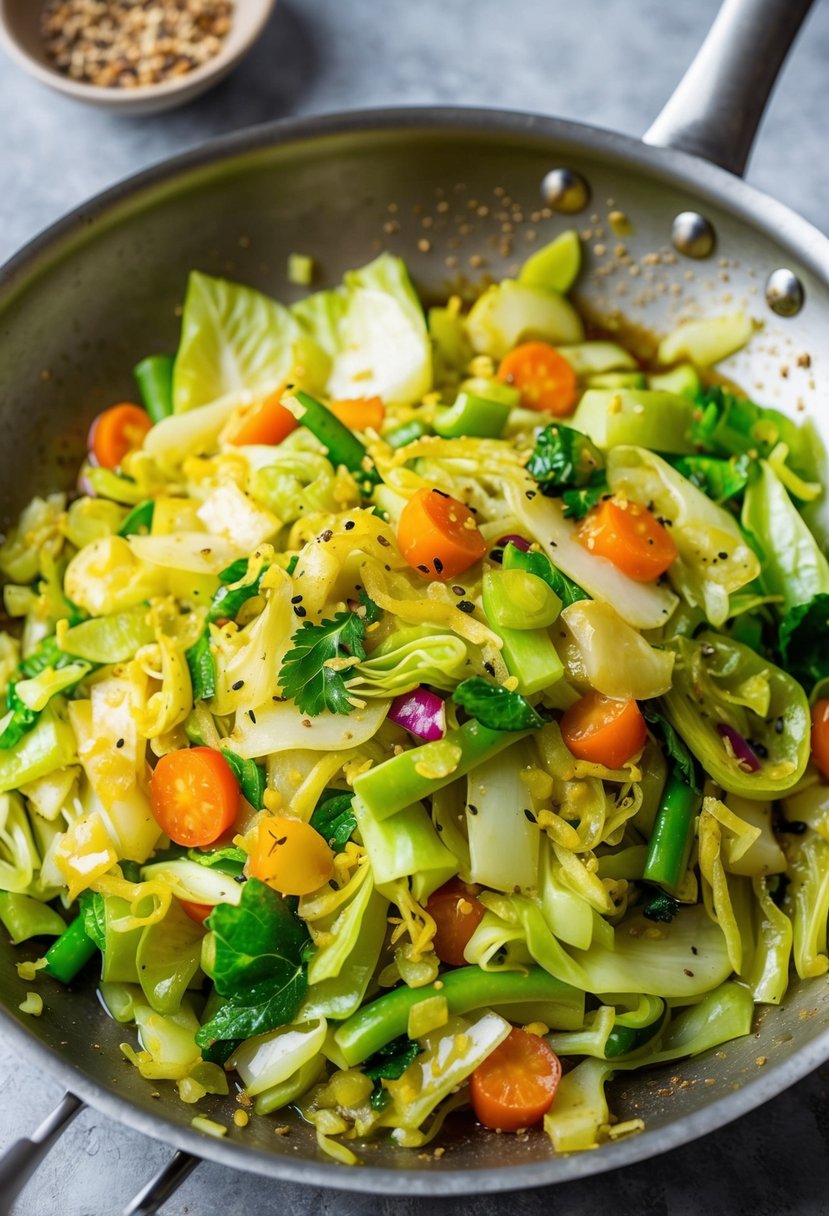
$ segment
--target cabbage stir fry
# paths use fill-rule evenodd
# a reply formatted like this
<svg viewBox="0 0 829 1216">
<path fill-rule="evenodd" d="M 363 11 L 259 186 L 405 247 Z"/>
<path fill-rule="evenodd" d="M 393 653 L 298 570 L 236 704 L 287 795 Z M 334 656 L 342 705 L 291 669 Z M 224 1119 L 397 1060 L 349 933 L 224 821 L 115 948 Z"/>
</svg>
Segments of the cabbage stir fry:
<svg viewBox="0 0 829 1216">
<path fill-rule="evenodd" d="M 820 487 L 811 430 L 733 390 L 711 368 L 752 338 L 743 314 L 686 322 L 647 352 L 589 334 L 567 295 L 580 265 L 578 237 L 568 231 L 464 310 L 458 298 L 424 313 L 402 262 L 387 254 L 288 309 L 248 287 L 192 273 L 176 357 L 150 356 L 135 369 L 143 404 L 114 404 L 94 422 L 76 496 L 35 497 L 0 548 L 9 631 L 0 634 L 0 919 L 21 952 L 26 1012 L 48 1014 L 51 986 L 99 974 L 102 1003 L 123 1028 L 123 1054 L 153 1086 L 173 1083 L 185 1104 L 234 1089 L 242 1103 L 236 1122 L 297 1106 L 327 1154 L 353 1164 L 361 1139 L 382 1136 L 414 1149 L 431 1142 L 453 1110 L 470 1104 L 479 1124 L 511 1133 L 540 1125 L 557 1152 L 586 1149 L 643 1125 L 614 1120 L 604 1090 L 612 1074 L 685 1058 L 750 1032 L 755 1004 L 780 1004 L 790 979 L 826 973 L 829 847 L 829 565 L 808 524 Z M 195 1124 L 220 1135 L 227 1128 L 197 1115 Z"/>
</svg>

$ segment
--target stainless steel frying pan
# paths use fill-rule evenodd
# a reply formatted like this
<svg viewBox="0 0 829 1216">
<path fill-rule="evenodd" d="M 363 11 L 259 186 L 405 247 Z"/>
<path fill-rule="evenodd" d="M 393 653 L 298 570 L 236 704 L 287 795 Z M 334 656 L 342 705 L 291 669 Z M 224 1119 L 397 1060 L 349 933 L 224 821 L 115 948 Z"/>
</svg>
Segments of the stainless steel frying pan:
<svg viewBox="0 0 829 1216">
<path fill-rule="evenodd" d="M 175 346 L 176 310 L 190 268 L 238 278 L 285 299 L 292 296 L 284 271 L 289 251 L 313 251 L 326 284 L 385 247 L 406 257 L 426 297 L 473 288 L 485 275 L 502 276 L 540 242 L 575 222 L 584 237 L 588 264 L 579 284 L 580 299 L 611 328 L 622 319 L 658 333 L 682 317 L 746 307 L 763 329 L 728 371 L 766 404 L 811 413 L 829 440 L 829 377 L 824 350 L 829 332 L 829 240 L 784 207 L 739 180 L 768 92 L 810 0 L 727 0 L 698 58 L 644 141 L 537 116 L 473 110 L 420 109 L 350 114 L 262 127 L 218 141 L 101 195 L 33 242 L 5 270 L 0 288 L 0 412 L 6 440 L 0 452 L 0 512 L 6 519 L 38 491 L 69 483 L 91 415 L 115 398 L 133 392 L 128 371 L 145 352 Z M 829 1057 L 829 986 L 824 979 L 793 987 L 784 1008 L 763 1011 L 753 1036 L 726 1046 L 723 1056 L 670 1067 L 686 1086 L 659 1072 L 622 1079 L 612 1099 L 619 1115 L 644 1117 L 647 1131 L 587 1154 L 555 1157 L 543 1135 L 523 1141 L 455 1123 L 444 1158 L 427 1162 L 383 1143 L 368 1150 L 364 1168 L 348 1170 L 319 1157 L 311 1130 L 296 1122 L 282 1139 L 261 1119 L 239 1132 L 230 1120 L 234 1099 L 217 1100 L 210 1114 L 230 1126 L 227 1139 L 207 1141 L 189 1125 L 194 1112 L 167 1088 L 157 1097 L 117 1051 L 124 1031 L 100 1011 L 91 982 L 70 992 L 43 987 L 47 1010 L 37 1021 L 17 1013 L 24 989 L 13 966 L 21 955 L 2 941 L 0 952 L 0 1025 L 25 1053 L 65 1085 L 69 1096 L 33 1140 L 18 1142 L 0 1168 L 0 1193 L 9 1198 L 67 1119 L 85 1102 L 181 1151 L 133 1211 L 151 1212 L 199 1155 L 277 1178 L 362 1191 L 459 1194 L 533 1186 L 586 1176 L 648 1157 L 709 1132 L 771 1097 Z"/>
</svg>

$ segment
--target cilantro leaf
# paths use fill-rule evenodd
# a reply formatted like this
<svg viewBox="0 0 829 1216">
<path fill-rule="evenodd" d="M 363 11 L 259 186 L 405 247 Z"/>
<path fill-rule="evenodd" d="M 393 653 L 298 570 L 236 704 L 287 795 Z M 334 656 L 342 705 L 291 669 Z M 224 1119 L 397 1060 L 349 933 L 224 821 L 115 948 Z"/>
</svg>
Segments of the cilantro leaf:
<svg viewBox="0 0 829 1216">
<path fill-rule="evenodd" d="M 106 918 L 104 897 L 100 893 L 87 890 L 81 894 L 78 900 L 85 934 L 103 954 L 106 940 Z"/>
<path fill-rule="evenodd" d="M 350 838 L 357 825 L 357 819 L 352 810 L 353 794 L 335 792 L 321 801 L 311 816 L 310 824 L 327 842 L 335 852 L 341 852 Z"/>
<path fill-rule="evenodd" d="M 674 467 L 694 485 L 714 501 L 720 504 L 741 494 L 747 486 L 751 461 L 746 453 L 726 459 L 701 455 L 680 457 L 674 461 Z"/>
<path fill-rule="evenodd" d="M 252 759 L 244 759 L 228 748 L 222 748 L 221 752 L 236 778 L 245 799 L 257 810 L 261 810 L 264 806 L 264 794 L 266 782 L 264 770 Z"/>
<path fill-rule="evenodd" d="M 185 657 L 190 673 L 194 701 L 213 698 L 216 691 L 216 672 L 215 661 L 210 649 L 209 634 L 206 627 L 195 643 L 185 651 Z"/>
<path fill-rule="evenodd" d="M 696 761 L 684 741 L 665 716 L 650 703 L 640 705 L 641 712 L 652 733 L 662 746 L 667 758 L 673 760 L 675 769 L 691 789 L 697 794 L 701 793 L 702 786 L 700 780 Z"/>
<path fill-rule="evenodd" d="M 595 475 L 603 470 L 604 462 L 600 452 L 588 437 L 575 429 L 559 423 L 553 423 L 544 428 L 539 435 L 525 468 L 538 484 L 542 493 L 549 496 L 557 495 L 563 488 L 587 486 L 594 482 Z"/>
<path fill-rule="evenodd" d="M 604 476 L 600 475 L 596 481 L 584 487 L 565 490 L 562 496 L 565 517 L 580 520 L 609 492 Z"/>
<path fill-rule="evenodd" d="M 779 628 L 779 646 L 785 669 L 803 684 L 808 687 L 829 675 L 829 594 L 819 593 L 806 603 L 793 606 L 786 613 Z"/>
<path fill-rule="evenodd" d="M 363 642 L 366 626 L 366 619 L 356 612 L 344 611 L 318 623 L 305 622 L 290 639 L 294 647 L 285 655 L 279 677 L 283 695 L 292 698 L 303 712 L 314 716 L 325 710 L 347 715 L 353 708 L 342 671 L 326 664 L 343 657 L 365 658 Z"/>
<path fill-rule="evenodd" d="M 520 731 L 537 728 L 543 725 L 543 720 L 536 711 L 523 696 L 500 685 L 479 677 L 470 677 L 460 683 L 454 691 L 452 699 L 481 724 L 491 730 L 510 731 Z"/>
<path fill-rule="evenodd" d="M 270 1031 L 291 1022 L 296 1015 L 307 988 L 307 966 L 303 959 L 304 948 L 309 940 L 307 928 L 295 915 L 288 902 L 263 882 L 252 878 L 244 884 L 239 905 L 219 904 L 206 921 L 215 938 L 216 951 L 213 978 L 216 992 L 226 1000 L 196 1034 L 196 1043 L 208 1048 L 217 1040 L 244 1039 Z"/>
</svg>

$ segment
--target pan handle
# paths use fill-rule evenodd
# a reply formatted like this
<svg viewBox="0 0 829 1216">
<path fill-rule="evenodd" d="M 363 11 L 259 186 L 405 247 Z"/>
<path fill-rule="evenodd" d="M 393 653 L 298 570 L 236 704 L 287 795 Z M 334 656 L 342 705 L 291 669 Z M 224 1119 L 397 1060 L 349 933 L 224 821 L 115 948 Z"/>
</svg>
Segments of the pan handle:
<svg viewBox="0 0 829 1216">
<path fill-rule="evenodd" d="M 58 1105 L 29 1138 L 19 1139 L 11 1144 L 0 1159 L 0 1216 L 9 1216 L 16 1198 L 56 1140 L 71 1121 L 83 1108 L 83 1103 L 74 1094 L 66 1093 Z"/>
<path fill-rule="evenodd" d="M 647 144 L 681 149 L 713 162 L 737 175 L 743 174 L 765 106 L 788 51 L 811 6 L 813 0 L 725 0 L 703 44 L 675 91 L 643 138 Z"/>
</svg>

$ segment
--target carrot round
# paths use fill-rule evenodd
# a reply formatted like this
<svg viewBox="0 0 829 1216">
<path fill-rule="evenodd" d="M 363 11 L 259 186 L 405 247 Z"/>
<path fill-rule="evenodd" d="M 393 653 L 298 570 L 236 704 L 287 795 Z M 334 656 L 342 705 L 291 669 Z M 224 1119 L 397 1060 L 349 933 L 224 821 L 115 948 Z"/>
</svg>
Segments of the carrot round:
<svg viewBox="0 0 829 1216">
<path fill-rule="evenodd" d="M 581 544 L 594 554 L 607 558 L 621 571 L 637 582 L 650 582 L 660 577 L 670 566 L 677 556 L 676 546 L 667 529 L 644 507 L 635 503 L 606 499 L 586 515 L 576 535 Z"/>
<path fill-rule="evenodd" d="M 285 388 L 280 388 L 250 408 L 239 420 L 237 425 L 228 438 L 233 445 L 278 445 L 299 425 L 293 414 L 280 402 Z"/>
<path fill-rule="evenodd" d="M 331 411 L 341 422 L 352 430 L 363 431 L 370 429 L 378 432 L 385 418 L 385 408 L 380 397 L 375 396 L 368 398 L 344 399 L 331 401 L 329 407 Z"/>
<path fill-rule="evenodd" d="M 620 768 L 645 745 L 647 734 L 646 726 L 636 701 L 611 699 L 591 690 L 564 713 L 560 724 L 563 741 L 574 756 L 585 761 L 604 765 L 609 768 Z"/>
<path fill-rule="evenodd" d="M 553 1103 L 562 1073 L 560 1061 L 544 1039 L 514 1027 L 507 1038 L 475 1069 L 470 1079 L 470 1098 L 476 1117 L 484 1126 L 504 1132 L 514 1132 L 530 1127 L 541 1120 Z"/>
<path fill-rule="evenodd" d="M 811 708 L 811 743 L 812 759 L 824 778 L 829 781 L 829 699 L 819 699 Z"/>
<path fill-rule="evenodd" d="M 98 466 L 111 469 L 118 467 L 129 452 L 140 447 L 153 422 L 140 406 L 130 403 L 119 403 L 102 412 L 93 422 L 88 439 L 88 447 L 91 458 Z"/>
<path fill-rule="evenodd" d="M 401 514 L 398 527 L 398 544 L 401 554 L 412 567 L 426 577 L 443 581 L 457 577 L 483 557 L 487 550 L 487 545 L 476 524 L 473 514 L 464 504 L 437 489 L 421 488 L 407 503 Z"/>
<path fill-rule="evenodd" d="M 226 760 L 217 750 L 202 746 L 168 752 L 159 759 L 151 779 L 151 805 L 153 815 L 159 825 L 174 843 L 192 848 L 210 845 L 234 824 L 240 805 L 239 786 Z"/>
<path fill-rule="evenodd" d="M 521 391 L 521 404 L 526 408 L 548 412 L 558 417 L 566 417 L 574 411 L 578 396 L 576 375 L 570 363 L 554 348 L 545 342 L 531 341 L 518 346 L 503 359 L 498 370 L 498 379 L 514 386 Z"/>
</svg>

